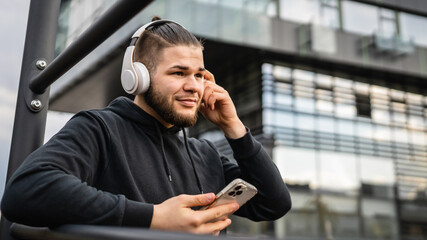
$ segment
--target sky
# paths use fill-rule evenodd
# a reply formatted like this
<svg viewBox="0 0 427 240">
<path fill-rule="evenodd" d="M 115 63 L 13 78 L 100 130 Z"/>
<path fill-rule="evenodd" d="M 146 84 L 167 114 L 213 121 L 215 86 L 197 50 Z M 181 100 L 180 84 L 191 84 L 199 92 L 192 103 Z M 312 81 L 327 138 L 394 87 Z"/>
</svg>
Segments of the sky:
<svg viewBox="0 0 427 240">
<path fill-rule="evenodd" d="M 0 31 L 1 35 L 0 40 L 0 128 L 0 196 L 3 195 L 9 158 L 10 146 L 11 142 L 16 103 L 23 52 L 30 0 L 15 0 L 11 1 L 5 0 L 0 0 Z M 45 140 L 48 139 L 63 126 L 71 115 L 54 112 L 48 112 Z"/>
</svg>

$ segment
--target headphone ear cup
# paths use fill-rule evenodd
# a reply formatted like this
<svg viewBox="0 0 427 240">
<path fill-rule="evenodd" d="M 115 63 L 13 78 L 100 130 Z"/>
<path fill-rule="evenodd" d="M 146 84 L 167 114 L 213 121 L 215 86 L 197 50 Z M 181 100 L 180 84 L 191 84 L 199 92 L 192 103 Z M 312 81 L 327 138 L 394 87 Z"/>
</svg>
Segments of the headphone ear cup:
<svg viewBox="0 0 427 240">
<path fill-rule="evenodd" d="M 134 62 L 133 64 L 137 78 L 137 86 L 134 94 L 136 95 L 144 93 L 147 91 L 150 85 L 150 77 L 149 72 L 147 68 L 143 63 L 139 62 Z"/>
</svg>

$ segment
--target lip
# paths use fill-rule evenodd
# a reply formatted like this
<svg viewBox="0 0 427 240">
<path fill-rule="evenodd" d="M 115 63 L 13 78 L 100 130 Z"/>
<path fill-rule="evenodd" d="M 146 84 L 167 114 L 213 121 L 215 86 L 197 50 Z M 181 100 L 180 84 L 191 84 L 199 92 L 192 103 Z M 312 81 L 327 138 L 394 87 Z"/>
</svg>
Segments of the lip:
<svg viewBox="0 0 427 240">
<path fill-rule="evenodd" d="M 176 100 L 182 105 L 188 107 L 193 107 L 197 105 L 197 98 L 188 97 L 184 97 L 182 98 L 177 98 Z"/>
</svg>

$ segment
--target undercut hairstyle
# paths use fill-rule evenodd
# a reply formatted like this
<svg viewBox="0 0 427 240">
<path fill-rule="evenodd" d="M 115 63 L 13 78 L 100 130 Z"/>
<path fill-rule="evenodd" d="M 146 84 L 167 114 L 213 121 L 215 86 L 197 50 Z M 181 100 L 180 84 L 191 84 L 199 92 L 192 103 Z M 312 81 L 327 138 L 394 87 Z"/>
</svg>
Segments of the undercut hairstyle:
<svg viewBox="0 0 427 240">
<path fill-rule="evenodd" d="M 203 51 L 203 46 L 201 42 L 191 33 L 187 30 L 181 26 L 172 22 L 170 22 L 148 27 L 143 33 L 141 37 L 137 40 L 135 48 L 134 57 L 135 61 L 141 62 L 146 66 L 149 71 L 150 75 L 154 74 L 156 70 L 156 67 L 160 58 L 162 50 L 168 47 L 179 46 L 192 46 L 201 48 Z M 160 20 L 162 19 L 158 17 L 154 17 L 151 21 Z"/>
</svg>

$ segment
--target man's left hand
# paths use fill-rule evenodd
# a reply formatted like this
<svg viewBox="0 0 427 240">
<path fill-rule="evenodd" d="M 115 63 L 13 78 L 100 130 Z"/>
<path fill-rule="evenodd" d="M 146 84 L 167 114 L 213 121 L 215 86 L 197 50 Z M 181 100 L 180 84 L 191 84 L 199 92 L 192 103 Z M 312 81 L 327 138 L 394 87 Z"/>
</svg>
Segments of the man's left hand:
<svg viewBox="0 0 427 240">
<path fill-rule="evenodd" d="M 206 70 L 204 77 L 205 78 L 204 87 L 204 94 L 202 98 L 202 103 L 199 110 L 207 120 L 218 126 L 224 133 L 228 138 L 234 138 L 234 139 L 242 137 L 246 134 L 246 129 L 237 114 L 235 106 L 231 98 L 226 90 L 220 86 L 215 83 L 214 75 Z"/>
</svg>

